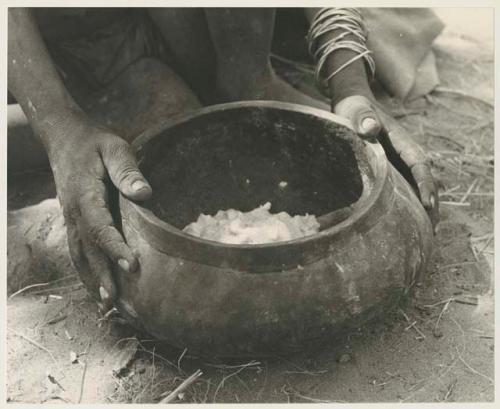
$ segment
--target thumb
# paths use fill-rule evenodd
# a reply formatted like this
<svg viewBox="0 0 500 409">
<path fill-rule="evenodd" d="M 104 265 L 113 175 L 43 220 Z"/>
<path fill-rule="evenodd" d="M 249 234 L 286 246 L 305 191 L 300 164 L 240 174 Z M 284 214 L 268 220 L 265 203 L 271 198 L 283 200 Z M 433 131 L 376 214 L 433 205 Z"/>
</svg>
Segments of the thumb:
<svg viewBox="0 0 500 409">
<path fill-rule="evenodd" d="M 343 99 L 334 106 L 334 113 L 344 117 L 350 120 L 355 130 L 361 137 L 374 138 L 378 135 L 381 129 L 381 122 L 379 117 L 373 108 L 369 99 L 360 95 L 353 95 Z"/>
<path fill-rule="evenodd" d="M 138 168 L 137 163 L 128 143 L 122 140 L 118 140 L 104 145 L 101 149 L 101 153 L 104 164 L 113 183 L 123 195 L 133 200 L 146 200 L 151 196 L 152 192 L 151 187 Z"/>
</svg>

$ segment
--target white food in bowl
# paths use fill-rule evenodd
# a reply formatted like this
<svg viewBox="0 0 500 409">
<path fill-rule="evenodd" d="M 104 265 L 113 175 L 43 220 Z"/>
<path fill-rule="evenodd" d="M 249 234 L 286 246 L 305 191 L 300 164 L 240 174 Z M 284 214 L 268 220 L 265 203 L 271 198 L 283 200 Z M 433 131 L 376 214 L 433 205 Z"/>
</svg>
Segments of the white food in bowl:
<svg viewBox="0 0 500 409">
<path fill-rule="evenodd" d="M 205 239 L 228 244 L 260 244 L 292 240 L 317 233 L 320 226 L 314 215 L 302 215 L 291 216 L 285 212 L 270 214 L 271 204 L 268 202 L 261 206 L 248 212 L 242 212 L 234 209 L 220 210 L 214 216 L 201 214 L 196 221 L 186 226 L 183 231 L 188 234 Z"/>
</svg>

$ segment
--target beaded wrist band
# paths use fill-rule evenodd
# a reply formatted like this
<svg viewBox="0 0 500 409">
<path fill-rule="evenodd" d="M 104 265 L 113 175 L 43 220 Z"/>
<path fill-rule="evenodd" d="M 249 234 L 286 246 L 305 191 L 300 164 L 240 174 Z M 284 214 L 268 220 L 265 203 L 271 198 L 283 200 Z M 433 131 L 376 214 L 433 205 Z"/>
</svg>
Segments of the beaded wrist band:
<svg viewBox="0 0 500 409">
<path fill-rule="evenodd" d="M 370 51 L 366 46 L 367 31 L 362 17 L 359 11 L 354 8 L 323 8 L 316 14 L 314 18 L 307 36 L 309 51 L 317 63 L 315 75 L 317 83 L 321 87 L 326 87 L 330 79 L 353 62 L 363 57 L 373 76 L 375 72 L 375 64 Z M 343 64 L 331 73 L 323 75 L 323 71 L 327 58 L 339 49 L 348 49 L 355 52 L 355 56 Z M 339 34 L 320 45 L 319 41 L 322 36 L 336 30 Z M 356 40 L 347 40 L 344 38 L 350 35 L 354 36 Z"/>
</svg>

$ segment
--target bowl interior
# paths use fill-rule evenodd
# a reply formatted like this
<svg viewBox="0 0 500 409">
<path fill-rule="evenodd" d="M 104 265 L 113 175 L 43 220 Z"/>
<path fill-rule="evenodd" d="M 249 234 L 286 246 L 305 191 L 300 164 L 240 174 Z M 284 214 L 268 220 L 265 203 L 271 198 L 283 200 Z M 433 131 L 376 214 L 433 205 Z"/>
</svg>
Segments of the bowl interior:
<svg viewBox="0 0 500 409">
<path fill-rule="evenodd" d="M 363 190 L 362 174 L 370 172 L 364 153 L 363 145 L 349 128 L 316 115 L 284 109 L 245 106 L 238 108 L 217 110 L 182 121 L 152 137 L 139 149 L 138 156 L 141 169 L 153 188 L 153 196 L 145 205 L 160 219 L 180 229 L 197 219 L 200 213 L 215 214 L 218 210 L 231 208 L 248 211 L 269 201 L 272 205 L 271 213 L 285 211 L 292 215 L 312 214 L 319 216 L 354 203 L 361 197 Z"/>
</svg>

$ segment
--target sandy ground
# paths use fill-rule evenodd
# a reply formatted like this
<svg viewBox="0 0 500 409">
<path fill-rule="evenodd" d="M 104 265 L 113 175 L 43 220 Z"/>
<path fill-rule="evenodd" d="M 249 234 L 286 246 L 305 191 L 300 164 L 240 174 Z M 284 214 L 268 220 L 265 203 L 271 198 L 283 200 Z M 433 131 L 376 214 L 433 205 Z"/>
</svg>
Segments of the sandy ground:
<svg viewBox="0 0 500 409">
<path fill-rule="evenodd" d="M 432 263 L 422 284 L 416 289 L 413 299 L 378 322 L 345 335 L 343 340 L 313 355 L 239 362 L 211 362 L 191 356 L 188 351 L 182 351 L 153 342 L 113 317 L 103 318 L 78 283 L 70 276 L 52 286 L 18 295 L 8 301 L 7 366 L 7 397 L 10 402 L 158 402 L 198 368 L 204 374 L 179 397 L 185 402 L 395 402 L 492 401 L 494 397 L 493 196 L 493 38 L 485 28 L 492 21 L 479 10 L 477 26 L 484 30 L 461 31 L 460 17 L 445 10 L 439 13 L 450 24 L 435 44 L 436 58 L 444 90 L 404 106 L 390 105 L 414 138 L 424 146 L 434 163 L 435 173 L 442 185 L 441 222 Z M 29 176 L 9 179 L 9 208 L 41 198 L 33 187 L 33 178 Z M 464 95 L 445 90 L 460 90 Z M 50 174 L 44 183 L 50 185 Z"/>
</svg>

